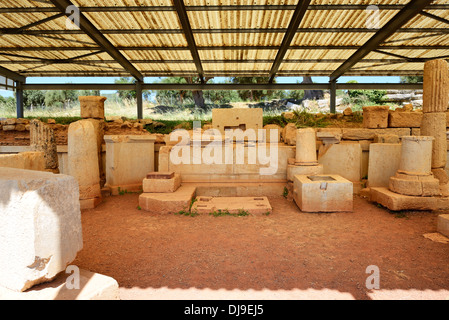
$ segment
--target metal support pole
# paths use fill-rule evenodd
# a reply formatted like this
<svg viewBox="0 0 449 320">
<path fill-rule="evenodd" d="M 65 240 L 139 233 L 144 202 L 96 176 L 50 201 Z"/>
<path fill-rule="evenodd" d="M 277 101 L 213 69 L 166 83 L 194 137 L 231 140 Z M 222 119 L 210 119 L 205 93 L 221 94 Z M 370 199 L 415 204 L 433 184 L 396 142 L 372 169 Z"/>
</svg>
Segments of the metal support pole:
<svg viewBox="0 0 449 320">
<path fill-rule="evenodd" d="M 24 116 L 24 106 L 23 93 L 22 82 L 16 82 L 16 104 L 17 118 L 23 118 Z"/>
<path fill-rule="evenodd" d="M 337 94 L 336 96 L 337 85 L 337 81 L 335 80 L 331 80 L 330 83 L 330 113 L 336 114 L 336 100 Z"/>
<path fill-rule="evenodd" d="M 141 81 L 137 81 L 136 84 L 136 90 L 137 108 L 137 118 L 139 119 L 143 119 L 143 101 L 142 84 L 143 84 Z"/>
</svg>

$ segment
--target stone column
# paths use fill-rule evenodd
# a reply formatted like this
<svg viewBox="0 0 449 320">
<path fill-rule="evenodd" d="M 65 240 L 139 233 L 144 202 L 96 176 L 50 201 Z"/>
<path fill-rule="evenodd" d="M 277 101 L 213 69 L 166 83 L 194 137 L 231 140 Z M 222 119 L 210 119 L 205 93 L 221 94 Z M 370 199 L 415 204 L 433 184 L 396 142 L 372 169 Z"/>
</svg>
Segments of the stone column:
<svg viewBox="0 0 449 320">
<path fill-rule="evenodd" d="M 287 177 L 288 181 L 294 181 L 294 175 L 317 175 L 323 173 L 323 165 L 318 163 L 317 159 L 316 144 L 316 134 L 314 129 L 310 128 L 305 128 L 303 129 L 296 129 L 296 155 L 294 159 L 293 158 L 288 160 L 289 163 L 287 167 Z"/>
<path fill-rule="evenodd" d="M 434 139 L 433 137 L 425 136 L 407 136 L 402 137 L 401 156 L 399 164 L 399 168 L 395 176 L 391 177 L 389 183 L 389 189 L 396 193 L 413 196 L 433 196 L 440 195 L 439 184 L 438 179 L 435 179 L 431 171 L 432 155 L 432 143 Z"/>
<path fill-rule="evenodd" d="M 426 62 L 424 66 L 423 100 L 423 113 L 446 112 L 448 108 L 449 96 L 449 68 L 448 64 L 445 60 L 439 59 Z"/>
<path fill-rule="evenodd" d="M 296 132 L 296 158 L 295 165 L 317 165 L 318 163 L 317 159 L 316 144 L 316 134 L 314 129 L 310 128 L 303 129 L 298 129 Z"/>
<path fill-rule="evenodd" d="M 435 139 L 433 143 L 432 156 L 432 170 L 439 181 L 441 191 L 444 196 L 449 196 L 448 177 L 444 169 L 446 165 L 447 156 L 446 117 L 446 113 L 449 101 L 449 64 L 444 60 L 440 59 L 426 62 L 424 67 L 423 100 L 423 116 L 421 126 L 421 135 L 426 136 L 433 136 Z"/>
<path fill-rule="evenodd" d="M 58 160 L 57 147 L 54 133 L 53 129 L 46 124 L 38 120 L 32 120 L 30 123 L 30 145 L 33 150 L 44 153 L 45 163 L 45 170 L 51 172 L 55 173 L 59 173 L 59 164 Z"/>
<path fill-rule="evenodd" d="M 79 184 L 80 194 L 80 200 L 82 209 L 93 208 L 101 202 L 101 196 L 98 152 L 97 139 L 98 135 L 95 131 L 95 127 L 90 120 L 82 120 L 74 123 L 70 124 L 68 132 L 68 170 L 70 175 L 76 178 Z"/>
</svg>

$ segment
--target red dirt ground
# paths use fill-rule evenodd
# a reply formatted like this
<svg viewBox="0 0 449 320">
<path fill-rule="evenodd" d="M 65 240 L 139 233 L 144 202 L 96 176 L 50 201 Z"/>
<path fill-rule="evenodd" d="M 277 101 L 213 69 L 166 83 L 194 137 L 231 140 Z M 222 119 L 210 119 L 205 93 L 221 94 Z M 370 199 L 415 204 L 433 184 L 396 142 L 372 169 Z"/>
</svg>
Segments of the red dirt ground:
<svg viewBox="0 0 449 320">
<path fill-rule="evenodd" d="M 406 212 L 402 214 L 393 214 L 355 196 L 354 213 L 310 214 L 300 212 L 294 202 L 281 198 L 269 198 L 274 211 L 270 216 L 218 217 L 203 215 L 194 217 L 174 215 L 160 215 L 138 210 L 138 194 L 127 194 L 120 196 L 105 198 L 103 203 L 94 210 L 82 211 L 84 247 L 73 264 L 85 269 L 113 277 L 117 280 L 127 299 L 138 297 L 142 290 L 166 288 L 172 289 L 279 290 L 334 290 L 344 293 L 350 293 L 354 299 L 370 299 L 369 291 L 364 284 L 367 278 L 366 268 L 371 264 L 380 268 L 380 285 L 382 290 L 449 290 L 449 245 L 431 241 L 422 236 L 426 233 L 436 232 L 437 212 Z M 322 299 L 329 298 L 323 293 Z"/>
</svg>

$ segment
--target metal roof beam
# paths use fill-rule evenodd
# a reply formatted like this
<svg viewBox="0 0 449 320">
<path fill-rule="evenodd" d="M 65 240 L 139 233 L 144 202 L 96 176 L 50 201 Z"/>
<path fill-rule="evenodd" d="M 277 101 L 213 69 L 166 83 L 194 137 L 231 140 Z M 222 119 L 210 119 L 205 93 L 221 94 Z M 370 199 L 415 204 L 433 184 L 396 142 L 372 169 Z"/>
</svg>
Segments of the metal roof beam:
<svg viewBox="0 0 449 320">
<path fill-rule="evenodd" d="M 98 51 L 103 49 L 99 46 L 90 46 L 86 47 L 80 46 L 55 46 L 53 47 L 35 46 L 33 47 L 0 47 L 0 51 L 7 52 L 44 51 Z M 382 45 L 377 47 L 377 49 L 390 50 L 449 50 L 449 45 Z M 279 50 L 280 46 L 197 46 L 198 51 L 205 50 Z M 356 51 L 361 46 L 347 45 L 333 45 L 329 46 L 323 45 L 306 45 L 298 46 L 294 45 L 289 47 L 289 50 L 352 50 Z M 188 51 L 189 47 L 172 47 L 156 46 L 152 47 L 144 46 L 117 46 L 116 49 L 120 51 L 141 51 L 150 50 L 173 51 Z"/>
<path fill-rule="evenodd" d="M 26 77 L 1 66 L 0 67 L 0 75 L 12 80 L 23 83 L 26 81 Z"/>
<path fill-rule="evenodd" d="M 305 84 L 299 83 L 281 84 L 277 83 L 273 84 L 163 84 L 157 83 L 147 84 L 143 83 L 142 90 L 251 90 L 249 89 L 258 90 L 326 90 L 330 89 L 330 83 L 321 83 Z M 23 90 L 135 90 L 135 84 L 58 84 L 23 84 Z M 422 89 L 423 83 L 412 84 L 402 83 L 345 83 L 337 84 L 337 89 L 342 90 L 365 90 L 376 89 L 380 90 L 393 89 L 411 90 Z"/>
<path fill-rule="evenodd" d="M 100 46 L 100 50 L 102 50 L 106 52 L 114 59 L 128 72 L 135 78 L 139 81 L 143 81 L 143 75 L 124 57 L 120 51 L 116 49 L 108 39 L 80 12 L 79 17 L 80 29 L 84 31 L 92 40 Z M 50 0 L 60 11 L 70 17 L 71 13 L 65 11 L 68 7 L 74 5 L 68 0 Z"/>
<path fill-rule="evenodd" d="M 285 28 L 262 28 L 258 29 L 250 28 L 229 28 L 227 29 L 191 29 L 193 34 L 243 34 L 254 33 L 258 34 L 275 33 L 285 33 L 289 30 Z M 98 31 L 104 34 L 116 35 L 123 34 L 127 35 L 136 34 L 184 34 L 183 30 L 179 29 L 102 29 Z M 71 30 L 67 29 L 55 30 L 18 30 L 23 28 L 16 29 L 0 29 L 0 34 L 20 34 L 37 36 L 38 35 L 75 35 L 84 34 L 83 30 Z M 376 33 L 377 29 L 357 28 L 300 28 L 295 32 L 306 33 Z M 398 33 L 434 33 L 439 35 L 449 33 L 448 28 L 403 28 L 396 31 Z"/>
<path fill-rule="evenodd" d="M 296 34 L 299 27 L 306 13 L 311 0 L 299 0 L 289 25 L 285 34 L 279 50 L 276 56 L 275 61 L 273 64 L 269 74 L 269 83 L 272 83 L 279 68 L 285 56 L 285 55 L 289 48 L 293 39 Z"/>
<path fill-rule="evenodd" d="M 201 82 L 204 83 L 204 72 L 201 61 L 191 27 L 189 20 L 183 0 L 173 0 L 174 5 L 178 15 L 187 43 L 196 67 Z"/>
<path fill-rule="evenodd" d="M 221 5 L 200 6 L 186 6 L 186 11 L 238 11 L 271 10 L 284 10 L 288 11 L 295 10 L 296 6 L 294 5 Z M 78 7 L 84 12 L 141 12 L 164 11 L 168 12 L 175 11 L 174 7 L 170 6 L 105 6 L 87 7 Z M 314 5 L 310 5 L 308 10 L 365 10 L 368 5 L 346 4 L 339 4 L 335 5 L 329 4 L 323 5 L 318 4 Z M 25 13 L 46 12 L 50 13 L 59 11 L 53 7 L 23 7 L 19 8 L 15 7 L 11 8 L 7 7 L 0 8 L 0 13 Z M 404 6 L 396 4 L 386 4 L 384 5 L 377 5 L 380 10 L 395 10 L 399 11 Z M 445 4 L 435 4 L 429 6 L 428 9 L 433 10 L 449 10 L 449 5 Z M 47 0 L 45 3 L 49 3 Z"/>
<path fill-rule="evenodd" d="M 372 37 L 362 46 L 344 63 L 336 70 L 331 74 L 330 80 L 334 81 L 344 74 L 367 55 L 374 50 L 379 48 L 379 45 L 386 40 L 399 29 L 422 11 L 428 5 L 434 1 L 432 0 L 412 0 L 402 9 Z"/>
</svg>

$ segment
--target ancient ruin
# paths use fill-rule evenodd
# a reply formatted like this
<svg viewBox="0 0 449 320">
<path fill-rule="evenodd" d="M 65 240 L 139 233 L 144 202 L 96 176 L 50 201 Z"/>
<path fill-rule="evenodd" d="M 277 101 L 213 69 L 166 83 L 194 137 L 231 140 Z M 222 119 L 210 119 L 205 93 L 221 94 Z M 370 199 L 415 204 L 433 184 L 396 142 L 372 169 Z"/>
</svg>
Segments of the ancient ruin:
<svg viewBox="0 0 449 320">
<path fill-rule="evenodd" d="M 339 298 L 360 299 L 449 297 L 449 213 L 449 44 L 447 36 L 449 4 L 433 0 L 381 1 L 257 1 L 120 1 L 89 4 L 79 0 L 17 0 L 0 3 L 0 91 L 9 91 L 0 101 L 0 300 L 109 300 L 141 298 L 183 300 L 236 298 L 240 300 Z M 374 84 L 357 77 L 395 77 Z M 252 307 L 231 305 L 247 316 Z M 54 82 L 28 80 L 32 78 L 58 77 Z M 65 83 L 65 77 L 80 77 L 80 81 Z M 183 314 L 195 311 L 193 304 Z M 90 82 L 89 77 L 105 78 Z"/>
</svg>

